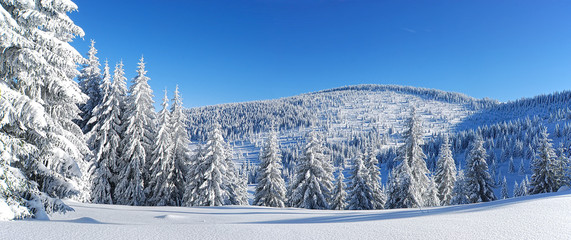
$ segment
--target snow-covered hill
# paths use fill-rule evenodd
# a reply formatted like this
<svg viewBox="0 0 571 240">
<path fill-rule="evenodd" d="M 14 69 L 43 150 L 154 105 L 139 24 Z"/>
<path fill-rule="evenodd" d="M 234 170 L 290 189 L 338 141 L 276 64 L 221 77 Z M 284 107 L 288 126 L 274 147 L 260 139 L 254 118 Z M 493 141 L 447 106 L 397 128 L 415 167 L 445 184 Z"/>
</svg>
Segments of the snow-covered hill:
<svg viewBox="0 0 571 240">
<path fill-rule="evenodd" d="M 510 121 L 538 116 L 543 119 L 568 117 L 571 105 L 571 91 L 558 92 L 504 103 L 489 99 L 476 99 L 463 94 L 423 88 L 389 85 L 357 85 L 326 90 L 273 100 L 233 103 L 193 108 L 186 111 L 189 118 L 188 128 L 193 141 L 202 141 L 213 124 L 220 124 L 224 130 L 225 137 L 230 141 L 255 141 L 259 134 L 266 132 L 274 125 L 283 133 L 297 132 L 309 127 L 325 128 L 336 135 L 344 135 L 348 132 L 365 131 L 375 128 L 381 134 L 390 131 L 398 131 L 409 114 L 411 108 L 415 107 L 424 121 L 427 135 L 444 131 L 453 132 L 506 121 Z"/>
<path fill-rule="evenodd" d="M 420 209 L 353 211 L 310 210 L 289 208 L 281 209 L 247 206 L 203 207 L 136 207 L 112 205 L 85 204 L 74 202 L 68 202 L 76 211 L 62 215 L 53 215 L 51 221 L 32 220 L 0 222 L 0 239 L 193 239 L 384 239 L 571 239 L 571 191 L 557 193 L 543 194 L 484 203 Z"/>
<path fill-rule="evenodd" d="M 459 123 L 466 117 L 484 109 L 500 105 L 497 101 L 486 99 L 477 99 L 458 93 L 445 92 L 439 90 L 389 85 L 358 85 L 333 89 L 273 100 L 225 104 L 188 109 L 187 113 L 189 117 L 189 130 L 193 140 L 199 141 L 204 139 L 207 132 L 214 124 L 220 124 L 224 130 L 225 136 L 229 141 L 246 140 L 254 140 L 258 134 L 268 131 L 272 126 L 277 126 L 281 132 L 301 131 L 307 127 L 325 128 L 336 135 L 346 135 L 354 131 L 368 131 L 374 128 L 382 133 L 401 129 L 404 119 L 408 118 L 411 108 L 414 106 L 428 125 L 429 133 L 438 132 L 449 129 Z"/>
<path fill-rule="evenodd" d="M 428 168 L 434 173 L 442 133 L 451 135 L 453 156 L 459 169 L 466 165 L 465 160 L 467 149 L 477 133 L 484 137 L 491 174 L 497 185 L 495 192 L 499 197 L 502 179 L 506 178 L 508 191 L 511 197 L 516 185 L 531 177 L 531 162 L 534 157 L 539 133 L 542 128 L 546 127 L 555 146 L 568 157 L 571 153 L 571 91 L 565 91 L 502 103 L 489 99 L 476 99 L 462 94 L 430 89 L 389 85 L 359 85 L 344 87 L 273 100 L 226 104 L 188 109 L 189 122 L 188 129 L 194 143 L 200 143 L 213 125 L 220 125 L 226 139 L 233 147 L 235 161 L 241 166 L 241 172 L 248 175 L 249 183 L 256 184 L 256 168 L 259 150 L 272 126 L 279 128 L 279 139 L 282 152 L 283 176 L 287 182 L 294 169 L 308 131 L 317 130 L 324 137 L 329 156 L 335 166 L 345 166 L 345 176 L 349 178 L 352 161 L 368 146 L 373 146 L 379 160 L 382 182 L 386 184 L 389 170 L 394 166 L 393 161 L 396 155 L 395 149 L 402 141 L 401 132 L 413 106 L 422 120 L 425 139 L 424 149 Z"/>
</svg>

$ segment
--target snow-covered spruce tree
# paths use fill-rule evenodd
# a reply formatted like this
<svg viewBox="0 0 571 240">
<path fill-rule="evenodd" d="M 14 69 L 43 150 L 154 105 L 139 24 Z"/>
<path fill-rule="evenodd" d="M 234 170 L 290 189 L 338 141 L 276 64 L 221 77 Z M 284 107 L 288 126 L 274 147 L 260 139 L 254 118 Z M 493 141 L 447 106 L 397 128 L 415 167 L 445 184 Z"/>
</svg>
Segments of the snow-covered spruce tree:
<svg viewBox="0 0 571 240">
<path fill-rule="evenodd" d="M 347 208 L 347 198 L 346 185 L 344 182 L 343 168 L 339 168 L 337 177 L 335 187 L 333 191 L 333 198 L 331 204 L 331 209 L 334 210 L 343 210 Z"/>
<path fill-rule="evenodd" d="M 113 200 L 112 196 L 114 187 L 112 183 L 113 174 L 112 170 L 120 157 L 117 147 L 121 140 L 121 111 L 120 107 L 123 97 L 111 82 L 111 78 L 107 62 L 105 62 L 101 87 L 102 91 L 102 100 L 93 110 L 93 116 L 87 123 L 93 125 L 92 129 L 88 134 L 88 144 L 93 153 L 93 167 L 90 171 L 92 174 L 92 186 L 91 201 L 94 203 L 113 204 Z"/>
<path fill-rule="evenodd" d="M 239 174 L 238 170 L 234 162 L 231 157 L 226 159 L 227 169 L 229 170 L 225 176 L 227 184 L 226 183 L 226 188 L 228 192 L 228 198 L 227 205 L 248 205 L 248 189 L 247 178 Z M 230 156 L 232 156 L 231 148 L 227 147 L 230 149 Z"/>
<path fill-rule="evenodd" d="M 120 180 L 117 185 L 114 193 L 118 200 L 117 203 L 127 205 L 141 205 L 145 203 L 145 196 L 144 191 L 146 164 L 148 156 L 150 156 L 152 151 L 152 144 L 155 132 L 155 114 L 153 104 L 154 104 L 152 91 L 148 83 L 149 78 L 146 75 L 144 59 L 142 57 L 138 65 L 137 75 L 133 80 L 126 99 L 126 110 L 123 116 L 123 136 L 121 145 L 122 147 L 122 162 L 126 164 L 120 173 Z"/>
<path fill-rule="evenodd" d="M 472 148 L 470 151 L 466 161 L 465 184 L 466 190 L 470 203 L 485 202 L 496 200 L 496 197 L 493 191 L 494 184 L 488 171 L 488 166 L 486 162 L 486 158 L 487 156 L 486 151 L 483 146 L 483 139 L 478 135 L 472 144 Z"/>
<path fill-rule="evenodd" d="M 506 178 L 504 176 L 503 181 L 501 185 L 501 199 L 505 199 L 509 198 L 507 184 Z"/>
<path fill-rule="evenodd" d="M 571 186 L 571 162 L 569 158 L 566 154 L 567 154 L 565 149 L 563 145 L 558 148 L 558 153 L 557 155 L 558 157 L 556 161 L 556 168 L 560 171 L 562 171 L 563 177 L 562 175 L 561 185 L 564 186 Z M 527 179 L 527 174 L 526 177 Z"/>
<path fill-rule="evenodd" d="M 372 149 L 372 147 L 368 147 L 365 155 L 364 164 L 369 174 L 368 178 L 367 183 L 372 191 L 373 197 L 373 201 L 374 209 L 384 209 L 386 204 L 387 198 L 383 190 L 381 183 L 380 171 L 378 165 L 378 161 Z"/>
<path fill-rule="evenodd" d="M 514 181 L 513 194 L 514 199 L 515 197 L 519 197 L 524 196 L 524 195 L 521 188 L 519 186 L 517 182 L 518 181 Z"/>
<path fill-rule="evenodd" d="M 87 61 L 83 66 L 78 77 L 79 84 L 80 88 L 84 94 L 86 94 L 89 98 L 86 103 L 80 105 L 81 115 L 82 119 L 79 125 L 83 131 L 85 133 L 89 132 L 93 126 L 88 124 L 93 115 L 93 111 L 96 106 L 99 105 L 102 100 L 102 96 L 101 81 L 102 79 L 99 60 L 97 56 L 97 50 L 94 45 L 95 45 L 95 41 L 91 40 L 90 48 L 88 52 L 88 56 Z"/>
<path fill-rule="evenodd" d="M 187 187 L 183 197 L 184 205 L 189 206 L 222 206 L 227 202 L 228 194 L 227 190 L 225 189 L 224 176 L 227 170 L 225 162 L 225 159 L 229 157 L 229 153 L 224 144 L 224 140 L 218 128 L 214 128 L 208 136 L 207 142 L 202 148 L 198 149 L 196 157 L 187 177 Z"/>
<path fill-rule="evenodd" d="M 116 187 L 122 178 L 121 173 L 127 166 L 127 162 L 124 161 L 122 153 L 123 148 L 122 143 L 126 124 L 125 121 L 126 102 L 127 96 L 126 78 L 124 75 L 123 62 L 121 61 L 115 65 L 112 88 L 113 90 L 113 109 L 114 115 L 112 120 L 113 124 L 117 126 L 116 130 L 119 137 L 119 142 L 109 147 L 115 148 L 116 158 L 113 158 L 110 164 L 112 174 L 111 183 L 114 192 L 113 195 L 113 202 L 115 203 L 119 202 L 119 200 L 115 193 Z M 115 111 L 119 114 L 116 116 Z M 118 115 L 119 119 L 115 119 Z"/>
<path fill-rule="evenodd" d="M 421 147 L 423 143 L 422 136 L 422 130 L 420 121 L 414 108 L 411 113 L 411 117 L 406 124 L 406 130 L 403 134 L 405 143 L 399 147 L 396 161 L 400 162 L 393 174 L 394 184 L 405 184 L 392 186 L 389 190 L 391 192 L 389 195 L 395 194 L 394 198 L 391 202 L 391 207 L 396 208 L 408 208 L 439 205 L 439 202 L 433 182 L 429 177 L 429 171 L 426 166 L 426 156 Z M 404 164 L 408 165 L 407 167 L 399 166 Z M 410 176 L 401 176 L 402 174 Z"/>
<path fill-rule="evenodd" d="M 453 205 L 467 204 L 470 203 L 466 189 L 466 183 L 464 175 L 464 172 L 461 170 L 459 170 L 457 175 L 456 180 L 452 193 L 452 198 L 450 204 Z"/>
<path fill-rule="evenodd" d="M 525 164 L 523 158 L 522 158 L 520 162 L 519 168 L 518 170 L 518 174 L 521 175 L 525 175 Z"/>
<path fill-rule="evenodd" d="M 290 184 L 289 199 L 290 206 L 294 207 L 312 209 L 329 209 L 329 203 L 331 199 L 331 192 L 333 188 L 333 169 L 331 163 L 325 156 L 325 150 L 316 132 L 312 131 L 306 137 L 307 141 L 304 148 L 304 152 L 296 167 L 294 176 Z"/>
<path fill-rule="evenodd" d="M 508 169 L 508 173 L 513 173 L 511 174 L 515 173 L 515 168 L 514 161 L 513 157 L 510 157 L 509 160 Z"/>
<path fill-rule="evenodd" d="M 551 192 L 556 192 L 559 188 L 565 184 L 565 169 L 561 168 L 562 165 L 557 161 L 559 161 L 552 146 L 552 144 L 546 129 L 543 128 L 537 151 L 536 150 L 537 156 L 532 163 L 532 170 L 533 174 L 531 178 L 530 189 L 530 194 L 546 193 Z"/>
<path fill-rule="evenodd" d="M 413 206 L 422 206 L 421 198 L 416 195 L 413 191 L 412 186 L 412 173 L 410 168 L 406 161 L 401 161 L 398 165 L 393 168 L 388 180 L 388 200 L 386 204 L 386 209 L 399 208 L 405 208 Z"/>
<path fill-rule="evenodd" d="M 231 151 L 225 142 L 220 131 L 219 127 L 215 126 L 209 134 L 206 145 L 199 149 L 191 167 L 188 172 L 186 190 L 184 194 L 183 201 L 186 206 L 210 206 L 233 205 L 242 205 L 247 204 L 247 200 L 246 183 L 242 177 L 240 177 L 231 159 L 232 155 Z"/>
<path fill-rule="evenodd" d="M 162 108 L 158 115 L 157 121 L 158 125 L 158 129 L 154 139 L 153 150 L 151 154 L 149 171 L 150 175 L 149 183 L 145 187 L 145 191 L 147 195 L 147 205 L 156 206 L 181 206 L 181 199 L 175 194 L 175 176 L 180 175 L 177 172 L 181 171 L 176 165 L 172 156 L 172 143 L 170 115 L 168 108 L 168 99 L 166 90 L 165 89 L 162 105 L 161 103 Z"/>
<path fill-rule="evenodd" d="M 361 157 L 354 158 L 352 173 L 350 179 L 350 185 L 348 199 L 348 209 L 353 210 L 369 210 L 374 209 L 375 205 L 373 195 L 373 191 L 368 183 L 369 179 L 369 171 L 365 166 Z M 364 153 L 363 157 L 364 159 L 366 155 Z"/>
<path fill-rule="evenodd" d="M 258 174 L 257 185 L 253 204 L 260 206 L 278 207 L 282 208 L 285 207 L 285 192 L 286 190 L 284 181 L 281 175 L 282 166 L 281 165 L 281 158 L 277 139 L 277 135 L 275 131 L 271 131 L 266 143 L 261 152 L 260 157 L 260 164 L 258 170 Z"/>
<path fill-rule="evenodd" d="M 445 136 L 439 152 L 437 163 L 437 168 L 435 178 L 435 182 L 437 186 L 438 195 L 441 205 L 449 205 L 452 198 L 452 193 L 456 179 L 457 172 L 456 168 L 450 147 L 448 136 Z"/>
<path fill-rule="evenodd" d="M 492 158 L 490 161 L 489 159 L 490 165 L 489 164 L 490 174 L 492 178 L 493 179 L 495 184 L 499 183 L 500 181 L 499 176 L 497 171 L 498 169 L 497 161 L 496 163 L 495 156 L 493 159 L 491 156 L 493 156 L 495 155 L 492 150 L 490 150 L 490 158 Z"/>
<path fill-rule="evenodd" d="M 523 197 L 524 196 L 530 195 L 530 191 L 529 193 L 530 187 L 530 182 L 528 177 L 526 176 L 522 181 L 519 186 Z"/>
<path fill-rule="evenodd" d="M 186 179 L 189 175 L 187 169 L 189 164 L 191 164 L 190 149 L 189 150 L 190 142 L 190 138 L 185 126 L 187 120 L 186 116 L 183 112 L 183 103 L 179 92 L 178 85 L 175 88 L 174 94 L 170 111 L 170 124 L 172 135 L 172 156 L 174 164 L 174 168 L 176 171 L 171 173 L 175 174 L 172 178 L 175 185 L 173 196 L 177 196 L 178 201 L 182 204 L 182 198 L 185 192 L 185 185 Z"/>
<path fill-rule="evenodd" d="M 83 36 L 83 31 L 70 20 L 66 13 L 76 10 L 77 6 L 70 1 L 55 0 L 51 1 L 9 1 L 1 0 L 0 5 L 0 36 L 0 88 L 2 92 L 0 99 L 1 117 L 0 132 L 5 140 L 12 143 L 21 140 L 21 144 L 15 145 L 9 144 L 13 153 L 19 152 L 23 148 L 30 147 L 26 154 L 11 154 L 14 158 L 3 160 L 13 169 L 18 169 L 23 174 L 21 180 L 26 179 L 35 191 L 23 191 L 21 197 L 27 201 L 25 206 L 33 217 L 42 217 L 44 212 L 65 211 L 70 209 L 57 198 L 80 196 L 83 201 L 88 194 L 88 183 L 81 178 L 89 164 L 83 160 L 88 151 L 81 129 L 74 123 L 80 112 L 78 105 L 84 103 L 87 99 L 73 78 L 79 73 L 76 69 L 78 63 L 83 61 L 82 56 L 68 43 L 76 36 Z"/>
</svg>

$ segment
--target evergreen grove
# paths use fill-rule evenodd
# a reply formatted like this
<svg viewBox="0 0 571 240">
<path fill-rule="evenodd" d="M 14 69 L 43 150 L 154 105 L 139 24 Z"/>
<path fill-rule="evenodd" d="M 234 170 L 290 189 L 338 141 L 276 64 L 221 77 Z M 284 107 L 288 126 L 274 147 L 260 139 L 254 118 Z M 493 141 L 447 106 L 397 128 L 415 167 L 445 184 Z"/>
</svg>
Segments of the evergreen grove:
<svg viewBox="0 0 571 240">
<path fill-rule="evenodd" d="M 154 111 L 153 92 L 148 83 L 145 61 L 142 57 L 128 89 L 122 62 L 117 63 L 112 75 L 108 62 L 101 66 L 93 40 L 86 60 L 69 43 L 74 37 L 84 35 L 83 31 L 65 15 L 78 7 L 70 1 L 56 0 L 30 2 L 2 1 L 0 31 L 10 38 L 1 37 L 0 66 L 0 207 L 10 209 L 9 219 L 46 218 L 49 213 L 73 210 L 60 199 L 71 198 L 81 201 L 104 204 L 167 206 L 212 206 L 248 204 L 248 173 L 239 171 L 235 163 L 232 148 L 224 139 L 223 126 L 209 126 L 208 133 L 199 138 L 189 135 L 187 114 L 184 110 L 178 85 L 170 102 L 165 89 L 160 111 Z M 424 128 L 416 110 L 412 109 L 402 134 L 402 142 L 392 158 L 386 186 L 382 182 L 378 154 L 380 150 L 371 145 L 362 146 L 345 173 L 344 164 L 336 167 L 318 130 L 308 132 L 293 169 L 284 168 L 279 140 L 279 128 L 272 130 L 260 152 L 260 165 L 256 168 L 254 205 L 274 207 L 294 207 L 315 209 L 358 210 L 423 207 L 493 201 L 509 197 L 506 178 L 501 182 L 497 175 L 496 157 L 483 137 L 493 131 L 481 130 L 470 139 L 464 168 L 457 167 L 451 150 L 456 146 L 444 135 L 439 151 L 425 152 Z M 513 156 L 532 158 L 531 177 L 514 184 L 512 196 L 553 192 L 569 184 L 569 159 L 565 150 L 554 150 L 546 129 L 542 129 L 534 144 L 504 140 L 506 146 L 499 160 L 509 163 L 509 173 L 516 173 Z M 44 24 L 21 15 L 29 12 L 43 19 Z M 523 175 L 527 173 L 522 157 L 517 173 Z M 438 156 L 434 169 L 428 162 L 429 156 Z M 493 191 L 501 187 L 501 197 L 496 197 Z M 556 135 L 562 131 L 557 124 Z M 191 138 L 203 141 L 191 143 Z M 81 71 L 76 70 L 77 64 L 81 64 Z M 62 44 L 49 44 L 54 41 Z"/>
</svg>

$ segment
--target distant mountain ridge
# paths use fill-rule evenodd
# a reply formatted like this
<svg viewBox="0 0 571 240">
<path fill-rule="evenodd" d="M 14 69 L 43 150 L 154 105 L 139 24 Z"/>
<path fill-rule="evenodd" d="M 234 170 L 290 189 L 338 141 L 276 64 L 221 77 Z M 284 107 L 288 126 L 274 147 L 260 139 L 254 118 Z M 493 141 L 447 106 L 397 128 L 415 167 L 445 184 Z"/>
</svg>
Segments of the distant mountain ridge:
<svg viewBox="0 0 571 240">
<path fill-rule="evenodd" d="M 395 85 L 364 84 L 359 85 L 354 85 L 318 91 L 310 94 L 315 94 L 333 92 L 352 90 L 353 91 L 389 91 L 426 96 L 431 99 L 444 101 L 458 103 L 467 103 L 472 105 L 477 108 L 485 108 L 500 105 L 500 103 L 496 100 L 486 98 L 482 99 L 477 99 L 462 93 L 450 92 L 434 89 L 418 87 Z"/>
<path fill-rule="evenodd" d="M 339 109 L 353 104 L 349 101 L 357 95 L 366 95 L 370 97 L 372 102 L 383 104 L 399 104 L 403 109 L 413 107 L 405 102 L 396 103 L 389 99 L 385 101 L 376 101 L 375 98 L 383 97 L 387 95 L 414 96 L 418 97 L 415 102 L 421 105 L 433 101 L 455 105 L 464 117 L 462 121 L 467 123 L 454 122 L 458 129 L 466 129 L 482 124 L 491 124 L 506 120 L 512 120 L 529 116 L 540 115 L 544 117 L 552 113 L 565 114 L 571 105 L 571 91 L 566 91 L 540 95 L 535 97 L 516 100 L 503 103 L 492 99 L 477 99 L 464 94 L 433 89 L 406 86 L 390 85 L 363 84 L 363 85 L 346 86 L 271 100 L 265 100 L 236 103 L 230 103 L 186 109 L 186 113 L 189 117 L 189 132 L 193 141 L 200 141 L 205 139 L 206 132 L 216 123 L 220 124 L 224 129 L 223 134 L 231 140 L 242 140 L 251 138 L 251 135 L 266 132 L 274 125 L 281 131 L 313 126 L 320 127 L 323 123 L 320 119 L 336 119 L 330 115 L 336 113 L 331 109 Z M 427 113 L 435 118 L 449 118 L 448 114 Z M 368 104 L 365 108 L 369 107 L 371 111 L 379 111 L 382 109 L 375 109 L 375 104 Z M 432 110 L 428 107 L 428 111 Z"/>
</svg>

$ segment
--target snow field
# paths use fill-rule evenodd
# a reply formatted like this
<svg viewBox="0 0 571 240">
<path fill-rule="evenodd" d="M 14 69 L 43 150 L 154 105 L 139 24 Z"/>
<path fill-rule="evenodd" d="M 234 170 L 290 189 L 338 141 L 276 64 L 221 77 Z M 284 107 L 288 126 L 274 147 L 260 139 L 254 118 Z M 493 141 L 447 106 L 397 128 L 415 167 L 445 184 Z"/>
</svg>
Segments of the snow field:
<svg viewBox="0 0 571 240">
<path fill-rule="evenodd" d="M 65 214 L 55 214 L 50 221 L 33 220 L 0 222 L 0 239 L 195 239 L 571 239 L 571 190 L 558 193 L 542 194 L 485 203 L 420 209 L 410 209 L 351 211 L 312 210 L 289 208 L 283 209 L 249 206 L 199 207 L 141 207 L 89 204 L 67 201 L 76 211 Z"/>
</svg>

